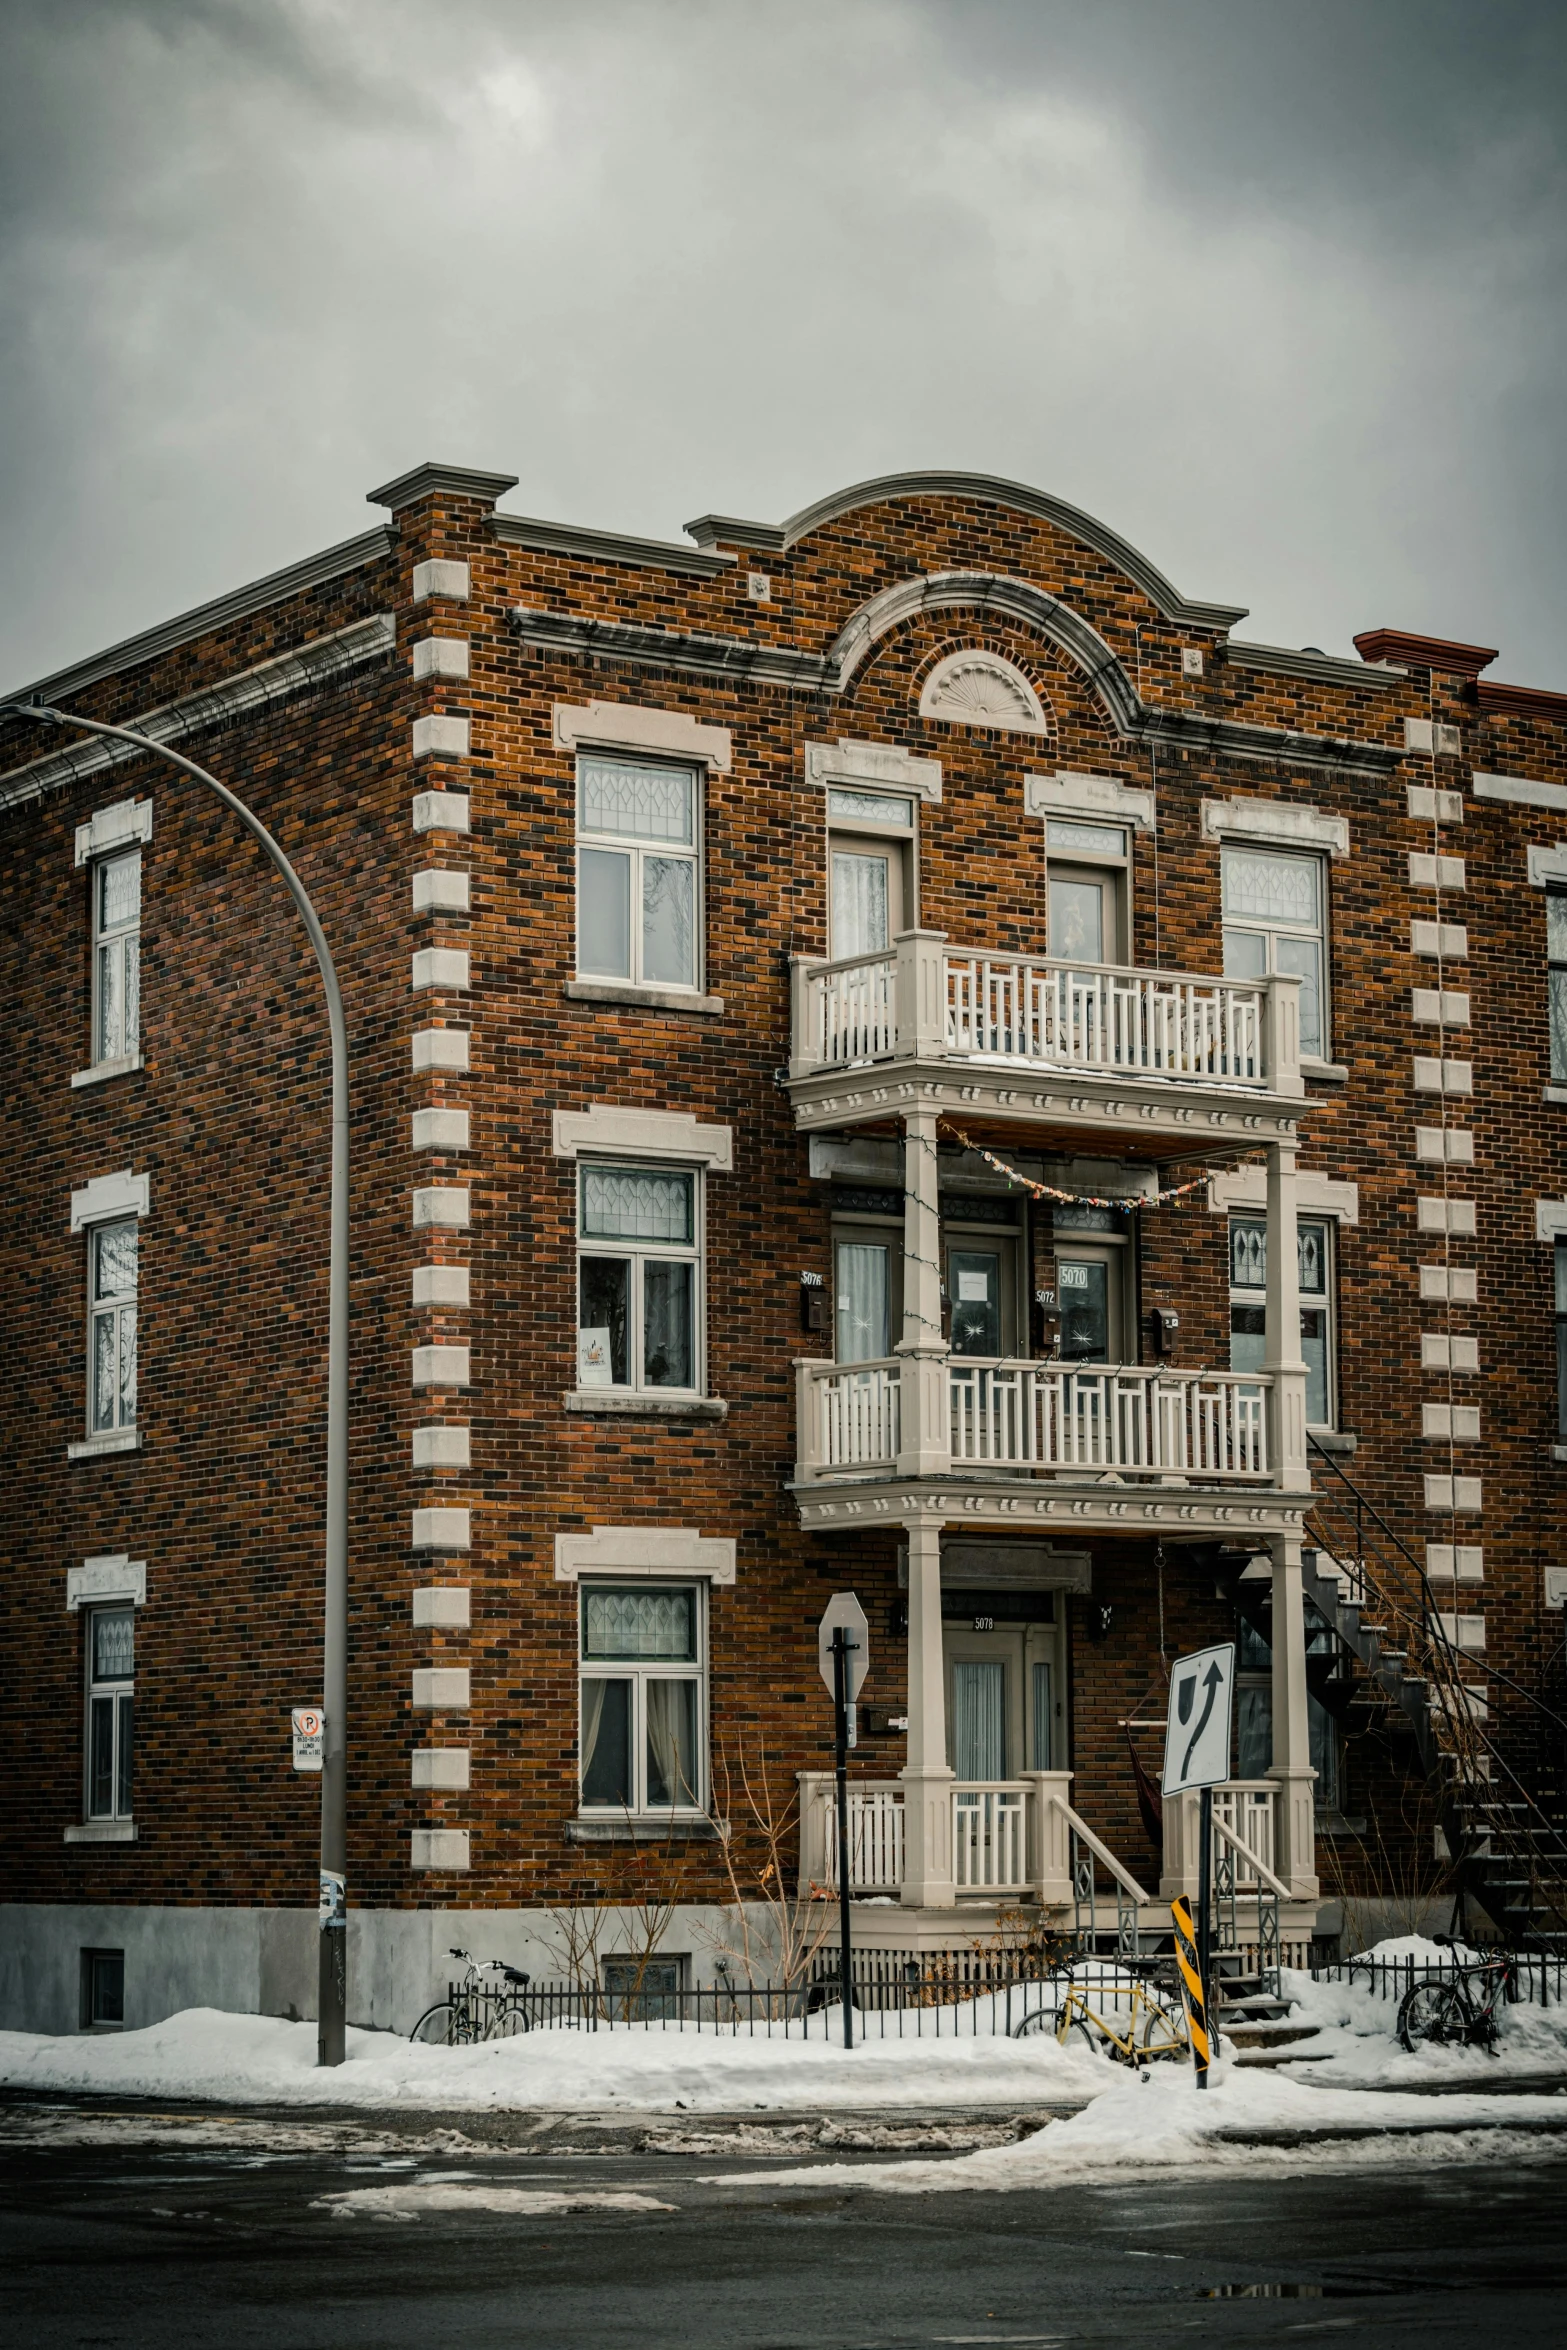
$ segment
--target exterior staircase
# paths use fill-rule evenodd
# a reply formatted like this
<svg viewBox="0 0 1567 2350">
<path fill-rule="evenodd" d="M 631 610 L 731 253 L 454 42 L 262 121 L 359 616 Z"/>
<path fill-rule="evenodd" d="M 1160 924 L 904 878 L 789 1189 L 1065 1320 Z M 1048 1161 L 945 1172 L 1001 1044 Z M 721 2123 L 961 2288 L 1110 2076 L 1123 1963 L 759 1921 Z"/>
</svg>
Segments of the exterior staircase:
<svg viewBox="0 0 1567 2350">
<path fill-rule="evenodd" d="M 1314 1445 L 1315 1465 L 1332 1473 L 1318 1484 L 1310 1525 L 1320 1547 L 1304 1554 L 1304 1596 L 1320 1621 L 1307 1653 L 1314 1694 L 1356 1726 L 1376 1720 L 1407 1735 L 1419 1770 L 1438 1789 L 1440 1822 L 1462 1900 L 1481 1908 L 1505 1944 L 1515 1949 L 1567 1950 L 1567 1800 L 1561 1763 L 1567 1752 L 1567 1723 L 1544 1700 L 1487 1663 L 1482 1694 L 1476 1660 L 1458 1651 L 1445 1628 L 1424 1568 L 1333 1459 Z"/>
</svg>

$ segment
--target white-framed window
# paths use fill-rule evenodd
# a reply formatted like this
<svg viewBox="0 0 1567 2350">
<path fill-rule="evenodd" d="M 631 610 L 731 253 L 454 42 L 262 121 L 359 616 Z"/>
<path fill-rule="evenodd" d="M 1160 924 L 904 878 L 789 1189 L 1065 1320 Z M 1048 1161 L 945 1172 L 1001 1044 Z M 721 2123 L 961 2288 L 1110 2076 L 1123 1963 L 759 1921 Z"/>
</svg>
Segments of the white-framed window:
<svg viewBox="0 0 1567 2350">
<path fill-rule="evenodd" d="M 104 1435 L 134 1428 L 137 1420 L 137 1302 L 139 1235 L 136 1216 L 90 1226 L 88 1241 L 87 1434 Z"/>
<path fill-rule="evenodd" d="M 85 1610 L 86 1692 L 84 1817 L 90 1822 L 129 1821 L 132 1817 L 135 1615 L 132 1605 L 118 1604 Z"/>
<path fill-rule="evenodd" d="M 1331 1253 L 1331 1224 L 1327 1220 L 1299 1219 L 1297 1225 L 1302 1355 L 1307 1371 L 1306 1408 L 1308 1426 L 1335 1426 L 1335 1375 L 1336 1342 Z M 1267 1279 L 1267 1227 L 1264 1219 L 1236 1216 L 1230 1220 L 1230 1368 L 1239 1372 L 1261 1372 L 1265 1358 L 1265 1298 Z"/>
<path fill-rule="evenodd" d="M 1307 1058 L 1327 1058 L 1330 1029 L 1327 987 L 1325 864 L 1321 856 L 1226 844 L 1221 851 L 1224 974 L 1235 979 L 1261 978 L 1277 972 L 1300 976 L 1300 1050 Z"/>
<path fill-rule="evenodd" d="M 917 801 L 908 795 L 835 785 L 827 790 L 829 955 L 835 959 L 888 952 L 899 931 L 912 925 L 915 918 L 916 885 L 915 866 Z"/>
<path fill-rule="evenodd" d="M 583 1161 L 578 1168 L 578 1387 L 700 1394 L 703 1390 L 702 1196 L 699 1172 L 688 1168 Z"/>
<path fill-rule="evenodd" d="M 95 1065 L 134 1058 L 139 1050 L 139 963 L 141 892 L 141 852 L 136 849 L 96 858 L 90 866 L 92 917 L 92 1060 Z"/>
<path fill-rule="evenodd" d="M 705 1587 L 700 1584 L 638 1582 L 632 1585 L 583 1583 L 580 1591 L 581 1809 L 647 1815 L 701 1813 L 705 1805 L 707 1732 Z"/>
<path fill-rule="evenodd" d="M 1547 975 L 1551 1080 L 1558 1084 L 1567 1083 L 1567 891 L 1553 890 L 1546 893 L 1547 955 Z"/>
<path fill-rule="evenodd" d="M 701 793 L 695 768 L 583 752 L 577 767 L 577 971 L 581 977 L 623 979 L 634 984 L 698 991 L 701 984 Z"/>
<path fill-rule="evenodd" d="M 1047 950 L 1052 959 L 1069 959 L 1091 965 L 1123 964 L 1129 960 L 1128 926 L 1130 856 L 1128 827 L 1050 815 L 1045 826 L 1048 885 L 1047 910 Z"/>
</svg>

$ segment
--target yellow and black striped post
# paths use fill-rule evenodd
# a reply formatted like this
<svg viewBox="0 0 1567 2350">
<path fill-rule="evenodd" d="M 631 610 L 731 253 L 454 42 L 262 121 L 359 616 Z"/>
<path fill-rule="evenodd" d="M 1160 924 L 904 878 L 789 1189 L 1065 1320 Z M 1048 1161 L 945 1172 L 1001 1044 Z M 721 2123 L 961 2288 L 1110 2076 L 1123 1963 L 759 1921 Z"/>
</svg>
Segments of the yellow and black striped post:
<svg viewBox="0 0 1567 2350">
<path fill-rule="evenodd" d="M 1175 1931 L 1175 1951 L 1182 1982 L 1197 2088 L 1207 2088 L 1210 2054 L 1204 1983 L 1198 1962 L 1197 1938 L 1190 1907 L 1185 1898 L 1177 1898 L 1171 1905 Z"/>
</svg>

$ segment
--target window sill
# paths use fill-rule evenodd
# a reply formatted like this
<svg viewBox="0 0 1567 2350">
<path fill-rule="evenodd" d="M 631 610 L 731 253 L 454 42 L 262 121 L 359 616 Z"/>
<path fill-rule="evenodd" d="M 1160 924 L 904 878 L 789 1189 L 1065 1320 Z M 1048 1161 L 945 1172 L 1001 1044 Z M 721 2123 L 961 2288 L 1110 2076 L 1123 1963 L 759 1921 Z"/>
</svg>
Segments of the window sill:
<svg viewBox="0 0 1567 2350">
<path fill-rule="evenodd" d="M 1303 1057 L 1299 1064 L 1303 1076 L 1318 1082 L 1341 1084 L 1348 1083 L 1350 1072 L 1348 1066 L 1321 1060 Z"/>
<path fill-rule="evenodd" d="M 63 1841 L 67 1844 L 101 1844 L 134 1842 L 138 1837 L 137 1825 L 132 1821 L 96 1821 L 69 1825 L 63 1831 Z"/>
<path fill-rule="evenodd" d="M 1322 1813 L 1316 1818 L 1315 1829 L 1318 1838 L 1328 1841 L 1343 1837 L 1362 1838 L 1367 1832 L 1367 1820 L 1362 1816 L 1347 1816 L 1336 1813 Z"/>
<path fill-rule="evenodd" d="M 1327 1454 L 1352 1457 L 1358 1449 L 1358 1435 L 1325 1427 L 1311 1427 L 1308 1432 L 1311 1443 Z"/>
<path fill-rule="evenodd" d="M 1557 1444 L 1552 1447 L 1552 1459 L 1558 1463 L 1567 1463 L 1567 1444 Z"/>
<path fill-rule="evenodd" d="M 70 1079 L 71 1089 L 80 1089 L 140 1070 L 145 1066 L 142 1054 L 137 1054 L 94 1065 L 73 1074 Z"/>
<path fill-rule="evenodd" d="M 1546 1104 L 1567 1105 L 1567 1087 L 1559 1086 L 1548 1086 L 1543 1090 L 1542 1099 Z"/>
<path fill-rule="evenodd" d="M 131 1429 L 97 1436 L 69 1443 L 67 1447 L 67 1459 L 72 1462 L 137 1451 L 143 1447 L 143 1436 L 140 1429 Z"/>
<path fill-rule="evenodd" d="M 602 1818 L 582 1816 L 566 1821 L 565 1841 L 576 1844 L 630 1843 L 666 1840 L 708 1841 L 728 1840 L 730 1823 L 701 1816 L 616 1816 Z"/>
<path fill-rule="evenodd" d="M 636 1392 L 589 1388 L 567 1391 L 562 1398 L 566 1411 L 593 1416 L 622 1416 L 676 1420 L 720 1421 L 727 1418 L 728 1401 L 714 1397 L 677 1397 L 651 1392 Z"/>
<path fill-rule="evenodd" d="M 690 1013 L 712 1017 L 721 1016 L 725 1009 L 724 998 L 624 981 L 573 979 L 564 984 L 564 994 L 569 1000 L 604 1003 Z"/>
</svg>

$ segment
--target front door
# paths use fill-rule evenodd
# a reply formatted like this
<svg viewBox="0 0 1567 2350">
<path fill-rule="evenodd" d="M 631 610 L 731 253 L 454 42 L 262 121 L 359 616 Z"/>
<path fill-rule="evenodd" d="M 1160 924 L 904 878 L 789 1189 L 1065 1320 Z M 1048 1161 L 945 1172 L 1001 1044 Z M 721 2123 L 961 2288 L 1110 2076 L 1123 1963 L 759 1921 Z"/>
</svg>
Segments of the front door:
<svg viewBox="0 0 1567 2350">
<path fill-rule="evenodd" d="M 985 1595 L 976 1593 L 973 1619 L 949 1618 L 944 1625 L 948 1757 L 959 1784 L 975 1784 L 1015 1778 L 1021 1771 L 1068 1768 L 1064 1656 L 1064 1609 L 1054 1594 L 1043 1600 L 1051 1619 L 1025 1623 L 991 1622 L 984 1612 Z"/>
<path fill-rule="evenodd" d="M 1057 1240 L 1056 1262 L 1060 1324 L 1060 1352 L 1063 1359 L 1101 1363 L 1121 1361 L 1124 1324 L 1121 1292 L 1125 1249 L 1070 1244 Z"/>
<path fill-rule="evenodd" d="M 946 1279 L 950 1313 L 950 1345 L 953 1356 L 1005 1359 L 1016 1352 L 1016 1241 L 1009 1239 L 984 1239 L 977 1237 L 949 1241 L 946 1250 Z"/>
<path fill-rule="evenodd" d="M 1048 882 L 1048 953 L 1052 959 L 1095 964 L 1116 964 L 1120 959 L 1118 912 L 1121 888 L 1121 875 L 1087 866 L 1052 866 Z"/>
<path fill-rule="evenodd" d="M 907 853 L 902 843 L 833 832 L 830 841 L 830 955 L 836 959 L 885 952 L 904 925 L 904 881 Z"/>
</svg>

